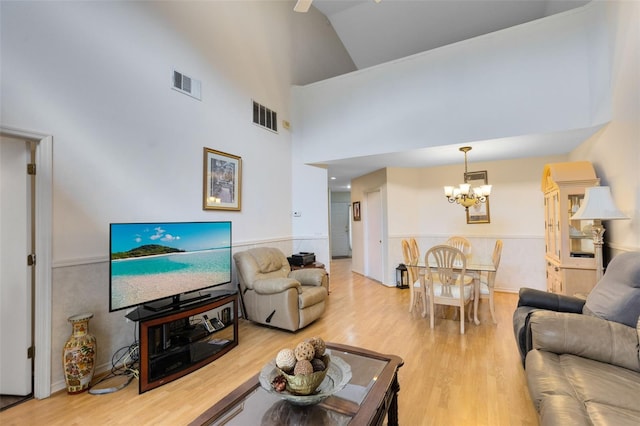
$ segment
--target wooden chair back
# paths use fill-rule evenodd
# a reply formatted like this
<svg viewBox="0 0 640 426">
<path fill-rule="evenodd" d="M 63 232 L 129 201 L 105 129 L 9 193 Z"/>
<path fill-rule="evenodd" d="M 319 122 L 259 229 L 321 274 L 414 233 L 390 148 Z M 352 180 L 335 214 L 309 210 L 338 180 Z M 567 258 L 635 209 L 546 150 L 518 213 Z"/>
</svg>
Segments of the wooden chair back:
<svg viewBox="0 0 640 426">
<path fill-rule="evenodd" d="M 450 245 L 444 244 L 435 246 L 429 249 L 425 255 L 425 264 L 429 265 L 427 269 L 427 280 L 429 284 L 430 318 L 431 328 L 433 328 L 434 322 L 434 305 L 442 305 L 455 306 L 460 308 L 460 332 L 464 335 L 464 311 L 466 304 L 473 300 L 474 294 L 473 283 L 466 284 L 465 276 L 466 270 L 466 255 L 459 249 Z"/>
<path fill-rule="evenodd" d="M 465 256 L 469 256 L 471 253 L 471 245 L 469 241 L 465 238 L 461 236 L 452 236 L 446 241 L 446 245 L 452 246 L 462 251 Z"/>
<path fill-rule="evenodd" d="M 414 287 L 413 286 L 418 279 L 418 275 L 416 266 L 418 262 L 418 257 L 414 256 L 414 252 L 411 248 L 411 243 L 404 238 L 402 241 L 402 247 L 404 263 L 407 268 L 409 276 L 410 286 Z"/>
<path fill-rule="evenodd" d="M 409 240 L 409 243 L 411 251 L 412 258 L 416 260 L 416 265 L 420 258 L 420 251 L 417 242 L 415 238 L 411 237 Z"/>
</svg>

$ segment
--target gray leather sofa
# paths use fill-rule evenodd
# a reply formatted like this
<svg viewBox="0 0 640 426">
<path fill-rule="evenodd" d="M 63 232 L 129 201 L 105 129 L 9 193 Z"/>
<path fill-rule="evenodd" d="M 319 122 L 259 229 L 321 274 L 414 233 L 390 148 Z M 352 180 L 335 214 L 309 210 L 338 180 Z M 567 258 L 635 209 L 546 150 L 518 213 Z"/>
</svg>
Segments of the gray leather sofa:
<svg viewBox="0 0 640 426">
<path fill-rule="evenodd" d="M 246 318 L 254 322 L 291 331 L 295 331 L 306 326 L 320 317 L 325 312 L 325 302 L 328 295 L 328 279 L 327 272 L 323 269 L 311 268 L 291 271 L 288 261 L 285 256 L 279 249 L 270 247 L 260 247 L 237 253 L 233 256 L 236 264 L 244 313 Z"/>
<path fill-rule="evenodd" d="M 586 301 L 566 296 L 560 296 L 529 289 L 521 289 L 519 305 L 514 314 L 514 330 L 519 349 L 523 356 L 529 393 L 539 414 L 540 425 L 640 425 L 640 253 L 625 253 L 615 257 L 610 264 L 605 275 L 588 296 Z"/>
</svg>

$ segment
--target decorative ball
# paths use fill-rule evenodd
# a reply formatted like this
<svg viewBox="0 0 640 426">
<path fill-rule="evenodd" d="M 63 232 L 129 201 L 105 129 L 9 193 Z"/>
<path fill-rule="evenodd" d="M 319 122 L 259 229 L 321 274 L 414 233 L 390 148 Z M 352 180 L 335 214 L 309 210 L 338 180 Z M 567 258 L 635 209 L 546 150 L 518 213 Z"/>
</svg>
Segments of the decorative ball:
<svg viewBox="0 0 640 426">
<path fill-rule="evenodd" d="M 273 379 L 271 383 L 273 388 L 278 392 L 283 392 L 286 388 L 287 381 L 285 377 L 282 375 L 278 375 Z"/>
<path fill-rule="evenodd" d="M 313 373 L 314 371 L 313 367 L 310 361 L 308 360 L 302 359 L 304 360 L 299 360 L 296 364 L 294 368 L 294 375 L 309 375 Z"/>
<path fill-rule="evenodd" d="M 315 358 L 321 358 L 324 354 L 326 349 L 326 345 L 324 341 L 321 337 L 316 336 L 307 340 L 307 342 L 311 343 L 313 345 L 315 353 L 314 354 Z"/>
<path fill-rule="evenodd" d="M 277 367 L 286 372 L 290 372 L 294 367 L 296 363 L 296 357 L 293 350 L 288 348 L 286 348 L 279 351 L 276 357 L 276 363 Z"/>
<path fill-rule="evenodd" d="M 305 360 L 309 361 L 314 358 L 315 352 L 314 347 L 311 343 L 307 342 L 301 342 L 296 346 L 295 351 L 295 357 L 298 361 Z"/>
<path fill-rule="evenodd" d="M 314 372 L 323 371 L 325 370 L 326 366 L 324 362 L 319 358 L 315 358 L 311 360 L 311 362 Z"/>
</svg>

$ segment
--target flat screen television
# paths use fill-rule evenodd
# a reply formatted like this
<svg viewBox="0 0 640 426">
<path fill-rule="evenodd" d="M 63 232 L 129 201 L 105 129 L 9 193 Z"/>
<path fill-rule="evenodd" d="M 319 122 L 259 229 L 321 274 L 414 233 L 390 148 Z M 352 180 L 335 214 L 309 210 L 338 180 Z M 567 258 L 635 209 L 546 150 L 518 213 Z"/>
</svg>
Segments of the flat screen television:
<svg viewBox="0 0 640 426">
<path fill-rule="evenodd" d="M 110 312 L 142 305 L 146 308 L 155 311 L 159 311 L 172 308 L 211 296 L 202 290 L 231 283 L 231 236 L 232 226 L 230 221 L 212 222 L 110 223 Z"/>
</svg>

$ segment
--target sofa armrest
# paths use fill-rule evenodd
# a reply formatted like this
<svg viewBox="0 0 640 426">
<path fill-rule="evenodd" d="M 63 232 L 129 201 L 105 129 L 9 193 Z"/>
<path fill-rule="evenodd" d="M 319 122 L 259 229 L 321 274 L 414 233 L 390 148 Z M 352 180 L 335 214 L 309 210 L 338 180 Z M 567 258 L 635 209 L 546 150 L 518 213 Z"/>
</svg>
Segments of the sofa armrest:
<svg viewBox="0 0 640 426">
<path fill-rule="evenodd" d="M 580 298 L 569 296 L 556 294 L 529 288 L 520 288 L 519 295 L 518 307 L 523 306 L 529 306 L 535 308 L 550 310 L 560 312 L 582 313 L 582 310 L 586 300 Z"/>
<path fill-rule="evenodd" d="M 561 313 L 549 311 L 535 311 L 529 319 L 533 348 L 558 354 L 571 354 L 614 365 L 640 372 L 640 364 L 637 354 L 638 336 L 634 328 L 618 323 L 591 316 L 572 313 Z"/>
<path fill-rule="evenodd" d="M 296 280 L 292 278 L 286 278 L 276 278 L 262 279 L 254 281 L 253 285 L 253 289 L 259 294 L 275 294 L 283 292 L 290 288 L 295 288 L 299 293 L 301 292 L 300 283 Z"/>
<path fill-rule="evenodd" d="M 295 270 L 290 272 L 289 277 L 294 279 L 298 281 L 303 285 L 321 286 L 324 278 L 327 274 L 324 269 L 316 268 L 306 268 Z"/>
</svg>

